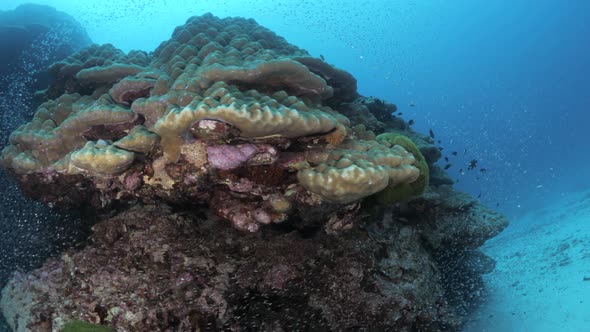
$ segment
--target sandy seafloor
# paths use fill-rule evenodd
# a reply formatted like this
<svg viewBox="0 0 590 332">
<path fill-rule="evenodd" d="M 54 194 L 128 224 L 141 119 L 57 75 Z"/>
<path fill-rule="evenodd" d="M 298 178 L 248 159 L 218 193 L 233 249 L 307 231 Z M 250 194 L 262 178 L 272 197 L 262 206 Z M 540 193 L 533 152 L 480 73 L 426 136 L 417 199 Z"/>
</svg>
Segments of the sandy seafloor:
<svg viewBox="0 0 590 332">
<path fill-rule="evenodd" d="M 554 202 L 548 202 L 543 210 L 536 211 L 516 220 L 512 220 L 510 226 L 497 237 L 487 242 L 482 249 L 497 262 L 496 269 L 484 278 L 489 291 L 485 296 L 486 301 L 478 312 L 472 316 L 464 332 L 506 332 L 517 331 L 540 332 L 590 332 L 590 190 L 583 192 L 572 193 Z"/>
</svg>

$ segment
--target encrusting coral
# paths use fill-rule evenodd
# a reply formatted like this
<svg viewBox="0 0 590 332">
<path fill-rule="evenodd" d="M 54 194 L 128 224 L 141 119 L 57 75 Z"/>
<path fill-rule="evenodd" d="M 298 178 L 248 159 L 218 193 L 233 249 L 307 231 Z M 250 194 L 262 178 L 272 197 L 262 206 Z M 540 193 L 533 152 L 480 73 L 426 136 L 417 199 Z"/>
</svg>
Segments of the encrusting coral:
<svg viewBox="0 0 590 332">
<path fill-rule="evenodd" d="M 445 302 L 445 264 L 450 263 L 480 281 L 465 257 L 480 257 L 477 247 L 507 226 L 505 218 L 455 192 L 433 164 L 442 155 L 429 137 L 413 131 L 405 121 L 391 113 L 395 105 L 359 95 L 352 75 L 310 55 L 251 20 L 240 18 L 220 19 L 210 14 L 191 18 L 151 54 L 135 51 L 125 54 L 111 45 L 91 46 L 52 66 L 54 80 L 32 120 L 14 131 L 0 158 L 0 164 L 19 181 L 24 192 L 53 206 L 80 208 L 98 217 L 90 243 L 50 261 L 29 275 L 16 274 L 3 290 L 0 305 L 9 324 L 16 330 L 79 326 L 79 320 L 98 325 L 88 327 L 134 331 L 299 330 L 339 331 L 344 330 L 459 330 L 461 321 L 455 305 Z M 466 296 L 477 291 L 461 280 Z"/>
</svg>

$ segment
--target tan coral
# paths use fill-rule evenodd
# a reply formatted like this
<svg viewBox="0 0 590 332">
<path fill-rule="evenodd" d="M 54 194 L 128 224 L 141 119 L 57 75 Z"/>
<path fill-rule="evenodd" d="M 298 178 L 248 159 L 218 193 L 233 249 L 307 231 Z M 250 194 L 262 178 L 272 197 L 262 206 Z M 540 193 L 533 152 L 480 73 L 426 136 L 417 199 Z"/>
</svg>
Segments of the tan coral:
<svg viewBox="0 0 590 332">
<path fill-rule="evenodd" d="M 134 160 L 134 153 L 119 149 L 111 145 L 107 145 L 106 142 L 100 142 L 96 143 L 92 142 L 87 142 L 83 148 L 71 154 L 70 158 L 71 164 L 77 168 L 101 175 L 114 175 L 122 172 L 128 168 Z"/>
<path fill-rule="evenodd" d="M 202 96 L 195 93 L 184 90 L 171 90 L 162 95 L 157 95 L 147 98 L 140 98 L 134 101 L 131 106 L 131 110 L 136 113 L 142 115 L 145 119 L 145 125 L 149 127 L 153 126 L 163 115 L 173 108 L 178 107 L 184 107 L 197 100 L 202 100 Z M 154 91 L 159 87 L 157 87 L 158 81 L 155 86 Z"/>
<path fill-rule="evenodd" d="M 14 169 L 17 174 L 25 174 L 31 171 L 33 171 L 41 167 L 41 163 L 35 158 L 31 155 L 30 151 L 20 152 L 13 146 L 8 146 L 2 150 L 2 154 L 0 160 L 0 165 L 7 168 Z"/>
<path fill-rule="evenodd" d="M 333 91 L 331 87 L 327 85 L 326 81 L 317 75 L 309 71 L 307 67 L 295 61 L 288 59 L 284 60 L 258 61 L 240 67 L 232 66 L 222 66 L 217 63 L 207 66 L 200 67 L 195 74 L 200 85 L 205 88 L 211 86 L 211 82 L 226 81 L 230 81 L 236 84 L 264 85 L 271 86 L 282 86 L 288 88 L 289 92 L 298 95 L 319 96 L 322 100 L 333 96 Z"/>
<path fill-rule="evenodd" d="M 52 65 L 49 72 L 58 78 L 73 76 L 81 70 L 85 68 L 90 68 L 96 66 L 109 65 L 114 62 L 112 61 L 119 62 L 125 61 L 126 55 L 121 51 L 110 44 L 103 45 L 93 45 L 87 48 L 81 50 L 71 55 L 65 59 Z"/>
<path fill-rule="evenodd" d="M 5 160 L 5 163 L 17 173 L 22 174 L 39 170 L 45 167 L 50 167 L 70 153 L 83 147 L 87 141 L 81 134 L 94 126 L 111 125 L 126 123 L 132 123 L 137 118 L 137 114 L 127 109 L 109 103 L 103 99 L 95 100 L 88 96 L 81 96 L 77 94 L 64 95 L 57 100 L 42 104 L 30 122 L 21 126 L 11 134 L 9 140 L 14 149 L 18 152 L 4 155 L 5 159 L 18 158 L 11 161 Z"/>
<path fill-rule="evenodd" d="M 324 79 L 333 89 L 334 97 L 342 101 L 352 101 L 358 97 L 357 88 L 357 81 L 351 74 L 343 70 L 334 67 L 328 64 L 321 59 L 305 56 L 303 57 L 294 57 L 293 59 L 309 68 L 310 71 Z"/>
<path fill-rule="evenodd" d="M 137 77 L 129 78 L 129 77 L 122 80 L 116 84 L 109 90 L 109 94 L 113 99 L 117 103 L 125 105 L 128 105 L 135 100 L 141 97 L 149 96 L 151 91 L 154 87 L 156 83 L 156 79 L 148 77 Z"/>
<path fill-rule="evenodd" d="M 240 132 L 240 137 L 261 137 L 278 136 L 290 138 L 328 132 L 340 125 L 339 120 L 331 114 L 316 108 L 312 108 L 300 101 L 293 103 L 288 108 L 276 100 L 267 96 L 262 96 L 255 91 L 240 92 L 236 87 L 228 85 L 222 82 L 218 82 L 207 91 L 203 100 L 193 103 L 182 109 L 178 108 L 172 109 L 154 125 L 153 130 L 162 137 L 162 144 L 169 159 L 174 161 L 178 156 L 178 148 L 182 143 L 182 135 L 187 132 L 192 124 L 203 119 L 223 121 L 237 128 Z"/>
<path fill-rule="evenodd" d="M 368 130 L 364 124 L 359 124 L 353 127 L 352 126 L 353 135 L 357 138 L 361 140 L 376 140 L 376 136 L 374 132 L 370 130 Z"/>
<path fill-rule="evenodd" d="M 356 141 L 348 140 L 336 149 L 316 150 L 309 151 L 306 155 L 308 161 L 316 167 L 300 170 L 297 175 L 300 184 L 306 189 L 319 195 L 332 202 L 342 204 L 348 204 L 381 191 L 388 185 L 395 185 L 401 183 L 409 183 L 415 181 L 420 174 L 418 168 L 414 167 L 415 157 L 400 146 L 389 148 L 374 141 Z"/>
<path fill-rule="evenodd" d="M 93 103 L 78 111 L 75 111 L 54 130 L 59 134 L 66 137 L 72 137 L 95 125 L 116 124 L 132 122 L 136 116 L 136 114 L 129 110 L 116 105 L 108 104 L 99 104 Z"/>
<path fill-rule="evenodd" d="M 110 83 L 119 81 L 119 80 L 128 76 L 134 75 L 145 70 L 145 68 L 137 65 L 129 64 L 121 64 L 118 63 L 106 66 L 100 66 L 84 69 L 75 74 L 77 79 L 84 83 Z"/>
<path fill-rule="evenodd" d="M 334 203 L 347 204 L 355 201 L 384 189 L 388 183 L 388 175 L 385 168 L 363 160 L 353 161 L 347 158 L 343 158 L 332 165 L 322 164 L 313 168 L 299 171 L 297 175 L 300 184 L 308 190 L 317 194 Z"/>
<path fill-rule="evenodd" d="M 158 140 L 158 135 L 155 134 L 147 130 L 145 126 L 138 125 L 131 130 L 128 135 L 113 143 L 113 145 L 119 148 L 130 151 L 137 152 L 145 154 L 149 153 L 154 147 Z"/>
<path fill-rule="evenodd" d="M 50 73 L 55 79 L 50 86 L 45 92 L 45 95 L 48 99 L 57 98 L 64 93 L 69 93 L 80 92 L 86 89 L 81 88 L 81 81 L 78 80 L 77 74 L 84 70 L 95 67 L 108 67 L 114 64 L 146 66 L 149 64 L 149 58 L 147 53 L 142 51 L 132 51 L 127 54 L 109 44 L 104 45 L 93 45 L 79 51 L 65 59 L 52 65 L 50 69 Z M 91 84 L 96 87 L 97 82 L 92 82 L 84 81 Z"/>
<path fill-rule="evenodd" d="M 166 72 L 175 80 L 173 87 L 178 88 L 183 87 L 191 91 L 204 91 L 217 81 L 226 81 L 236 85 L 265 87 L 273 91 L 278 86 L 296 96 L 305 96 L 323 99 L 333 97 L 333 88 L 326 81 L 336 76 L 340 79 L 336 83 L 341 90 L 344 73 L 319 60 L 323 65 L 320 71 L 314 69 L 320 65 L 314 63 L 311 67 L 304 61 L 310 57 L 307 52 L 291 45 L 271 31 L 251 21 L 235 18 L 218 19 L 208 14 L 203 16 L 192 18 L 183 26 L 178 27 L 169 41 L 162 43 L 155 53 L 156 59 L 152 65 Z M 353 88 L 356 94 L 356 82 L 352 77 Z"/>
<path fill-rule="evenodd" d="M 170 40 L 162 43 L 154 53 L 157 59 L 153 66 L 167 68 L 170 72 L 174 71 L 175 63 L 182 62 L 200 65 L 207 65 L 213 63 L 219 63 L 224 66 L 238 66 L 244 63 L 259 60 L 269 60 L 276 59 L 282 56 L 307 56 L 308 53 L 288 43 L 284 39 L 253 21 L 239 18 L 229 18 L 219 19 L 210 14 L 206 14 L 202 16 L 190 18 L 185 25 L 176 28 Z"/>
</svg>

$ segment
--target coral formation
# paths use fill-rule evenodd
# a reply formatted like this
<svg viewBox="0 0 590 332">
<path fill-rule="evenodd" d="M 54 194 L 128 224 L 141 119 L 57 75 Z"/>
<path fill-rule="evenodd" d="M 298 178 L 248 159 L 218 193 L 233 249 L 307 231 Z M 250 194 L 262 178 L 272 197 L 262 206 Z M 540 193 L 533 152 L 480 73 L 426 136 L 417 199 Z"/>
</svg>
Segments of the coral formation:
<svg viewBox="0 0 590 332">
<path fill-rule="evenodd" d="M 2 309 L 13 328 L 62 328 L 67 321 L 81 320 L 125 330 L 356 330 L 362 327 L 377 330 L 429 330 L 458 328 L 462 322 L 453 305 L 446 304 L 438 258 L 453 250 L 473 250 L 507 225 L 502 216 L 480 219 L 493 213 L 475 203 L 461 204 L 469 198 L 443 193 L 444 182 L 430 183 L 430 167 L 441 155 L 430 139 L 411 130 L 405 122 L 391 113 L 393 105 L 357 94 L 355 78 L 296 47 L 251 20 L 239 18 L 220 19 L 208 14 L 190 19 L 152 53 L 136 52 L 125 54 L 111 46 L 92 46 L 53 66 L 56 81 L 45 93 L 47 100 L 38 109 L 32 121 L 15 130 L 1 156 L 0 163 L 17 178 L 26 194 L 53 205 L 89 209 L 101 216 L 88 246 L 50 261 L 28 276 L 16 275 L 2 293 L 3 309 L 8 302 L 17 303 L 17 312 Z"/>
<path fill-rule="evenodd" d="M 427 169 L 414 167 L 415 157 L 398 145 L 386 148 L 372 140 L 355 140 L 349 119 L 334 108 L 357 97 L 355 80 L 351 75 L 307 54 L 250 21 L 235 19 L 219 20 L 210 15 L 190 20 L 158 48 L 151 59 L 143 53 L 133 52 L 127 55 L 109 45 L 90 47 L 53 66 L 56 82 L 48 91 L 62 91 L 62 95 L 41 105 L 31 122 L 20 127 L 10 135 L 10 146 L 3 151 L 1 163 L 16 174 L 42 178 L 53 172 L 66 175 L 82 174 L 90 180 L 101 194 L 101 205 L 127 197 L 157 198 L 184 204 L 191 198 L 184 195 L 188 192 L 208 203 L 241 187 L 251 188 L 249 176 L 262 173 L 290 175 L 279 186 L 256 184 L 258 190 L 241 193 L 247 201 L 265 199 L 269 195 L 281 195 L 282 187 L 296 185 L 292 190 L 308 190 L 321 196 L 328 203 L 351 204 L 382 190 L 415 181 L 422 171 L 424 179 Z M 330 155 L 326 160 L 299 163 L 297 169 L 281 166 L 278 161 L 291 154 Z M 285 220 L 284 214 L 277 218 L 246 217 L 247 222 L 216 209 L 240 229 L 259 229 L 242 225 L 267 224 L 265 220 Z M 193 165 L 185 148 L 197 142 L 206 144 L 207 164 Z M 268 213 L 268 203 L 258 204 L 261 212 Z M 112 184 L 104 187 L 102 178 L 110 176 Z M 337 87 L 338 98 L 334 98 L 331 83 Z M 67 85 L 72 91 L 62 90 Z"/>
<path fill-rule="evenodd" d="M 122 172 L 134 161 L 134 154 L 125 150 L 119 149 L 102 141 L 98 141 L 96 144 L 89 140 L 83 148 L 72 153 L 70 157 L 70 165 L 80 169 L 104 175 L 114 175 Z"/>
<path fill-rule="evenodd" d="M 202 120 L 217 120 L 237 128 L 240 137 L 249 138 L 261 138 L 275 136 L 293 138 L 330 132 L 340 125 L 337 116 L 333 116 L 329 111 L 323 111 L 318 108 L 311 108 L 294 96 L 289 96 L 282 90 L 268 96 L 252 90 L 242 94 L 237 87 L 228 86 L 225 82 L 217 82 L 205 91 L 203 97 L 194 98 L 192 102 L 183 108 L 171 108 L 153 126 L 153 131 L 161 136 L 164 153 L 168 153 L 172 162 L 178 157 L 177 148 L 182 143 L 184 135 L 188 133 L 191 125 Z"/>
<path fill-rule="evenodd" d="M 300 170 L 297 175 L 301 185 L 310 191 L 318 194 L 332 202 L 343 204 L 351 203 L 381 191 L 387 187 L 396 188 L 404 184 L 414 183 L 424 172 L 413 165 L 416 161 L 415 157 L 400 145 L 391 145 L 387 147 L 374 141 L 355 141 L 349 140 L 339 145 L 337 149 L 323 149 L 319 151 L 312 150 L 307 152 L 307 161 L 316 167 Z"/>
</svg>

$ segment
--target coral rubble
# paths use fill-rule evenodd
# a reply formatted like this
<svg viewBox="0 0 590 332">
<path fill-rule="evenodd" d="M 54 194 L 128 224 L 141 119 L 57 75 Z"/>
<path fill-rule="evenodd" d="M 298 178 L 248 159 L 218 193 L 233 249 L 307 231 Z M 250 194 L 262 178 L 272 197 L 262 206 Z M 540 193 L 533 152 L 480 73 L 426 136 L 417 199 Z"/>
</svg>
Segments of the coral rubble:
<svg viewBox="0 0 590 332">
<path fill-rule="evenodd" d="M 506 227 L 506 220 L 443 183 L 431 181 L 429 169 L 441 154 L 428 138 L 412 130 L 391 112 L 393 105 L 358 95 L 353 76 L 307 54 L 251 20 L 239 18 L 220 19 L 208 14 L 190 19 L 153 53 L 135 52 L 124 54 L 110 45 L 92 46 L 52 66 L 56 81 L 46 91 L 46 100 L 38 109 L 32 121 L 14 131 L 0 161 L 29 195 L 56 206 L 91 208 L 103 216 L 86 248 L 68 251 L 30 274 L 16 274 L 2 292 L 2 312 L 14 329 L 60 329 L 71 321 L 84 321 L 130 331 L 259 330 L 421 330 L 458 329 L 462 323 L 459 305 L 445 300 L 454 283 L 441 266 L 450 262 L 451 252 L 472 251 Z M 468 270 L 469 263 L 459 259 L 451 262 Z"/>
</svg>

